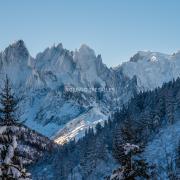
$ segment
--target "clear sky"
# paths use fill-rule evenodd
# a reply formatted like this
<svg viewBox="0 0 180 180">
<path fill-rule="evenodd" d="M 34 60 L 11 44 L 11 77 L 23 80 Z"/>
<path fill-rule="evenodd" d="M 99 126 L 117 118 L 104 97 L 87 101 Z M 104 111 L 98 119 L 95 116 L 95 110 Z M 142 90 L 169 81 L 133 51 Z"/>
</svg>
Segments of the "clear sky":
<svg viewBox="0 0 180 180">
<path fill-rule="evenodd" d="M 19 39 L 23 39 L 25 42 L 32 56 L 35 56 L 37 52 L 44 50 L 47 47 L 62 42 L 64 47 L 71 50 L 78 48 L 84 43 L 94 49 L 97 54 L 102 54 L 103 62 L 110 66 L 114 66 L 128 60 L 137 50 L 145 50 L 160 51 L 166 53 L 173 53 L 180 49 L 180 0 L 28 0 L 0 0 L 0 50 L 2 50 L 11 43 Z"/>
</svg>

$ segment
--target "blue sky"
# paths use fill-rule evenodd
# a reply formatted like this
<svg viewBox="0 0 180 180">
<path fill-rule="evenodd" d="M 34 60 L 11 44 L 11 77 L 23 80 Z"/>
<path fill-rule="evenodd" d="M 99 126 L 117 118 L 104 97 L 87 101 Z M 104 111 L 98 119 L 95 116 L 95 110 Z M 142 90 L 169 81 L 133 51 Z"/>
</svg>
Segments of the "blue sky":
<svg viewBox="0 0 180 180">
<path fill-rule="evenodd" d="M 160 51 L 166 53 L 173 53 L 180 49 L 180 0 L 29 0 L 0 0 L 0 50 L 4 49 L 9 44 L 18 39 L 23 39 L 31 54 L 35 56 L 37 52 L 44 50 L 47 47 L 62 42 L 64 47 L 71 50 L 78 48 L 84 43 L 94 49 L 97 54 L 102 54 L 103 62 L 110 66 L 114 66 L 128 60 L 137 50 L 145 50 Z"/>
</svg>

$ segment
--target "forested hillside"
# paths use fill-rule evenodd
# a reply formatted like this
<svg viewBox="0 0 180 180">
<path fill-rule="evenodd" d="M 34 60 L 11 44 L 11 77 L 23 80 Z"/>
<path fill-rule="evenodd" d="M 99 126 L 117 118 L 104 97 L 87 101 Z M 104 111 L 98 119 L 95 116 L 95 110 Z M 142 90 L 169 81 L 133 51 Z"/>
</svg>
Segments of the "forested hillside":
<svg viewBox="0 0 180 180">
<path fill-rule="evenodd" d="M 84 137 L 76 142 L 72 141 L 65 145 L 57 149 L 52 153 L 46 155 L 37 163 L 31 168 L 34 180 L 41 177 L 45 179 L 58 179 L 62 180 L 69 179 L 73 180 L 80 179 L 104 179 L 105 177 L 108 179 L 114 179 L 118 177 L 128 178 L 131 173 L 127 168 L 130 156 L 131 160 L 131 170 L 133 170 L 133 178 L 141 176 L 144 179 L 153 178 L 170 179 L 179 179 L 179 164 L 180 120 L 180 78 L 176 80 L 165 84 L 160 88 L 158 88 L 153 91 L 143 92 L 138 94 L 133 97 L 128 105 L 110 116 L 109 120 L 104 123 L 104 127 L 98 124 L 95 129 L 89 129 Z M 133 149 L 123 152 L 127 147 L 137 147 L 138 152 L 129 154 Z M 122 168 L 127 172 L 126 175 L 122 173 Z M 111 176 L 112 170 L 115 170 L 113 174 Z M 144 173 L 139 173 L 139 171 Z"/>
</svg>

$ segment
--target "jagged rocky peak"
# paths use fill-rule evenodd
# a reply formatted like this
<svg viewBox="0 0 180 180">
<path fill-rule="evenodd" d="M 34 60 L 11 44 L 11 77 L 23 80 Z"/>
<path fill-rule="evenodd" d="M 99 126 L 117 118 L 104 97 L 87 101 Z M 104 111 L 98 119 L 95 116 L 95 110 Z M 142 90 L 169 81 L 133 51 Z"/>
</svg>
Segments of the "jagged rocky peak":
<svg viewBox="0 0 180 180">
<path fill-rule="evenodd" d="M 87 55 L 91 55 L 95 56 L 95 53 L 93 49 L 91 49 L 88 45 L 84 44 L 82 44 L 79 49 L 79 53 L 86 54 Z"/>
<path fill-rule="evenodd" d="M 29 53 L 23 40 L 19 40 L 15 42 L 5 49 L 5 53 L 9 51 L 10 51 L 15 54 L 16 52 L 16 55 L 22 56 L 23 55 L 25 57 L 29 56 Z"/>
<path fill-rule="evenodd" d="M 54 54 L 54 55 L 58 53 L 58 54 L 61 53 L 62 53 L 63 49 L 64 51 L 62 43 L 57 44 L 59 45 L 54 45 L 51 47 L 46 48 L 44 51 L 37 54 L 36 59 L 49 58 Z"/>
<path fill-rule="evenodd" d="M 102 64 L 102 60 L 100 55 L 96 56 L 95 51 L 87 45 L 86 44 L 82 44 L 78 50 L 75 50 L 74 55 L 73 57 L 74 61 L 80 69 L 86 69 L 86 70 L 90 68 L 91 66 L 95 69 L 97 69 L 97 66 L 99 66 L 99 64 Z"/>
<path fill-rule="evenodd" d="M 138 51 L 135 55 L 130 58 L 130 61 L 133 62 L 137 62 L 141 60 L 143 60 L 153 52 L 149 51 Z"/>
<path fill-rule="evenodd" d="M 172 58 L 175 59 L 180 59 L 180 50 L 176 51 L 178 52 L 172 54 Z"/>
<path fill-rule="evenodd" d="M 30 56 L 25 44 L 23 40 L 19 40 L 10 45 L 5 49 L 3 53 L 1 53 L 2 62 L 5 64 L 14 63 L 27 63 L 28 60 Z"/>
<path fill-rule="evenodd" d="M 101 61 L 102 61 L 102 59 L 101 54 L 98 54 L 97 57 L 98 60 Z"/>
<path fill-rule="evenodd" d="M 7 47 L 0 55 L 0 71 L 2 79 L 0 81 L 6 76 L 4 75 L 8 75 L 14 87 L 18 89 L 21 87 L 22 89 L 22 83 L 24 86 L 26 82 L 30 75 L 32 70 L 31 67 L 32 58 L 29 53 L 24 42 L 25 41 L 19 40 L 15 42 Z M 1 85 L 1 81 L 0 83 Z"/>
<path fill-rule="evenodd" d="M 22 40 L 18 40 L 16 41 L 12 44 L 9 46 L 16 48 L 26 48 L 25 45 L 24 41 Z"/>
<path fill-rule="evenodd" d="M 56 46 L 54 46 L 58 49 L 63 49 L 63 45 L 64 44 L 60 43 Z"/>
<path fill-rule="evenodd" d="M 35 61 L 35 64 L 36 68 L 41 69 L 45 67 L 49 69 L 51 66 L 55 66 L 52 68 L 61 68 L 59 67 L 63 62 L 64 60 L 68 59 L 72 59 L 73 57 L 73 52 L 70 51 L 64 48 L 63 47 L 62 43 L 57 44 L 59 45 L 53 45 L 52 47 L 48 48 L 47 48 L 42 52 L 37 54 Z"/>
<path fill-rule="evenodd" d="M 85 84 L 88 86 L 93 86 L 94 83 L 97 82 L 104 85 L 104 82 L 105 76 L 107 73 L 106 74 L 103 72 L 109 69 L 102 63 L 101 55 L 96 56 L 95 51 L 85 44 L 82 44 L 78 50 L 75 50 L 73 58 L 76 68 L 74 73 L 78 75 L 77 77 L 78 81 L 84 86 Z"/>
<path fill-rule="evenodd" d="M 87 61 L 91 60 L 91 61 L 96 59 L 96 56 L 94 50 L 90 48 L 90 47 L 85 44 L 82 44 L 78 50 L 75 50 L 74 55 L 75 62 L 76 61 L 80 61 L 78 62 L 85 61 L 87 64 Z"/>
<path fill-rule="evenodd" d="M 55 51 L 60 52 L 64 50 L 67 50 L 65 49 L 64 48 L 62 43 L 58 43 L 57 45 L 55 44 L 49 48 L 46 48 L 50 51 Z"/>
</svg>

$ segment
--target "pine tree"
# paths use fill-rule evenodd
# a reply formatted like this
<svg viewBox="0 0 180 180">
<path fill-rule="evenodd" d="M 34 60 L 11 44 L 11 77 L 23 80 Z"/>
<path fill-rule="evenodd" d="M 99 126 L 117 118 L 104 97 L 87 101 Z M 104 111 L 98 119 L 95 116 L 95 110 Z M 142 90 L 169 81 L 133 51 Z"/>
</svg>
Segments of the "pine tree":
<svg viewBox="0 0 180 180">
<path fill-rule="evenodd" d="M 172 124 L 174 123 L 174 99 L 172 90 L 170 91 L 169 89 L 166 94 L 166 112 L 168 120 L 169 123 Z"/>
<path fill-rule="evenodd" d="M 139 146 L 133 144 L 127 143 L 121 146 L 123 147 L 122 155 L 121 159 L 123 159 L 121 165 L 121 167 L 114 171 L 110 178 L 110 180 L 134 180 L 137 178 L 150 179 L 150 176 L 148 170 L 152 169 L 152 171 L 154 167 L 150 167 L 143 159 L 136 159 L 135 157 L 141 150 Z"/>
<path fill-rule="evenodd" d="M 180 140 L 179 143 L 177 151 L 176 164 L 177 168 L 176 166 L 177 172 L 177 178 L 180 178 Z"/>
<path fill-rule="evenodd" d="M 87 178 L 93 171 L 96 167 L 97 163 L 96 165 L 96 150 L 93 145 L 94 143 L 92 142 L 95 142 L 93 138 L 93 141 L 89 142 L 86 143 L 85 150 L 84 150 L 82 158 L 80 160 L 80 164 L 83 171 L 83 176 L 86 180 L 86 176 Z"/>
<path fill-rule="evenodd" d="M 119 126 L 118 125 L 115 129 L 115 131 L 113 137 L 113 155 L 116 160 L 120 163 L 122 163 L 122 153 L 123 151 L 122 146 L 123 142 L 122 137 L 121 127 Z"/>
<path fill-rule="evenodd" d="M 28 179 L 29 179 L 30 175 L 23 166 L 22 157 L 18 156 L 17 150 L 17 146 L 18 138 L 20 137 L 19 133 L 20 129 L 20 124 L 18 124 L 15 115 L 17 104 L 17 102 L 12 92 L 11 91 L 10 83 L 8 77 L 6 76 L 3 89 L 2 88 L 2 93 L 0 93 L 0 120 L 1 118 L 0 125 L 0 179 L 5 180 L 9 180 L 13 179 L 16 180 L 23 179 L 21 180 Z"/>
<path fill-rule="evenodd" d="M 1 115 L 0 119 L 1 117 L 1 124 L 10 125 L 8 126 L 14 125 L 16 120 L 14 114 L 16 109 L 17 103 L 17 102 L 14 97 L 14 94 L 12 94 L 9 80 L 7 76 L 6 75 L 6 79 L 4 83 L 4 86 L 1 93 L 0 94 L 0 102 L 1 106 L 0 111 Z"/>
<path fill-rule="evenodd" d="M 142 159 L 137 159 L 135 158 L 138 154 L 142 152 L 142 148 L 141 148 L 137 145 L 133 143 L 136 142 L 138 138 L 138 136 L 136 132 L 137 131 L 133 126 L 132 122 L 128 119 L 123 122 L 120 126 L 117 126 L 113 139 L 113 153 L 116 160 L 121 164 L 121 168 L 120 168 L 114 172 L 110 179 L 113 180 L 133 180 L 137 177 L 142 177 L 145 179 L 149 179 L 148 169 L 150 168 L 146 162 Z"/>
<path fill-rule="evenodd" d="M 113 154 L 115 158 L 118 162 L 123 163 L 124 159 L 123 157 L 122 159 L 123 148 L 123 144 L 128 143 L 136 143 L 134 142 L 138 140 L 138 134 L 137 130 L 133 126 L 132 119 L 131 121 L 129 117 L 128 119 L 124 120 L 124 122 L 120 124 L 119 123 L 115 129 L 115 130 L 113 138 Z"/>
</svg>

